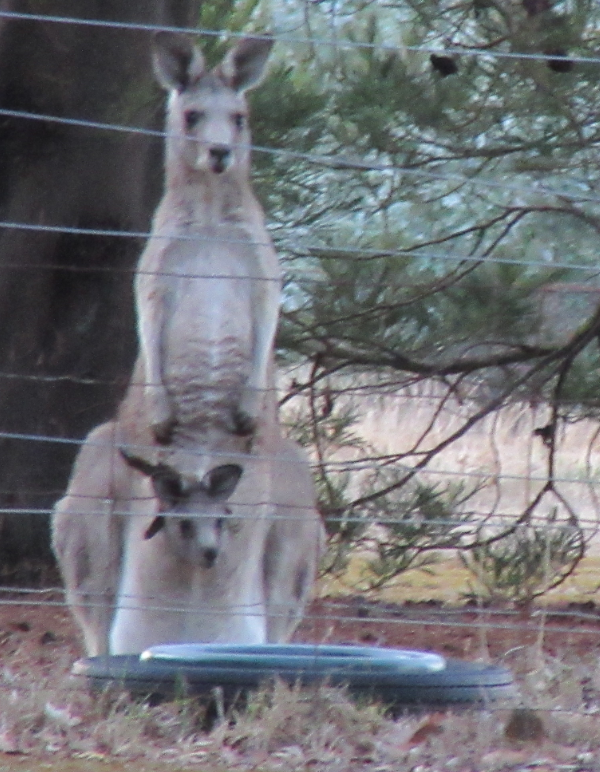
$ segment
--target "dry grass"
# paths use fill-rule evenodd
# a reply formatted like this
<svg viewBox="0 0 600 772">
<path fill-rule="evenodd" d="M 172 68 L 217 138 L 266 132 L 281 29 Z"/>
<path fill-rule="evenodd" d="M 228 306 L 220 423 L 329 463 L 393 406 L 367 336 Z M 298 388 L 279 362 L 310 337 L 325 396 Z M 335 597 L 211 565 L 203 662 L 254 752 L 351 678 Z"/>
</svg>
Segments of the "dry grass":
<svg viewBox="0 0 600 772">
<path fill-rule="evenodd" d="M 401 575 L 396 581 L 377 593 L 374 597 L 383 600 L 396 603 L 429 601 L 433 600 L 454 606 L 460 605 L 478 589 L 473 584 L 473 578 L 457 558 L 441 555 L 439 562 L 429 567 L 427 571 L 415 570 Z M 575 573 L 562 584 L 544 595 L 543 602 L 549 604 L 580 603 L 592 600 L 597 602 L 599 598 L 600 580 L 600 555 L 593 553 L 582 560 Z M 365 560 L 357 556 L 351 560 L 346 573 L 340 578 L 323 577 L 319 585 L 317 594 L 321 596 L 339 596 L 356 594 L 356 586 L 360 584 L 362 575 L 366 565 Z"/>
<path fill-rule="evenodd" d="M 548 405 L 516 403 L 489 414 L 437 454 L 418 478 L 423 482 L 444 487 L 450 483 L 461 481 L 474 488 L 482 486 L 469 502 L 468 508 L 479 515 L 479 520 L 492 517 L 495 523 L 508 523 L 529 505 L 546 482 L 548 473 L 548 448 L 536 432 L 548 423 L 550 416 Z M 453 434 L 461 431 L 465 424 L 481 406 L 474 393 L 450 398 L 442 387 L 432 382 L 423 382 L 417 386 L 401 389 L 394 393 L 359 397 L 348 394 L 339 400 L 359 411 L 361 418 L 352 428 L 355 435 L 382 456 L 397 456 L 408 466 L 421 460 L 421 455 L 441 445 Z M 560 422 L 555 439 L 554 470 L 555 489 L 561 496 L 545 495 L 532 513 L 540 526 L 552 513 L 560 521 L 574 511 L 593 548 L 598 549 L 597 533 L 600 520 L 600 502 L 597 492 L 600 469 L 600 437 L 597 420 L 586 419 L 575 422 Z M 335 454 L 335 460 L 342 461 L 348 456 L 346 451 Z M 355 473 L 352 480 L 355 487 L 358 478 Z"/>
<path fill-rule="evenodd" d="M 233 709 L 208 732 L 204 707 L 189 699 L 154 706 L 132 700 L 125 694 L 92 696 L 80 683 L 66 677 L 68 662 L 62 662 L 45 678 L 6 662 L 0 673 L 0 770 L 59 770 L 65 772 L 127 769 L 132 772 L 174 769 L 286 771 L 372 770 L 376 772 L 471 772 L 505 770 L 525 770 L 575 772 L 600 769 L 600 666 L 593 650 L 583 655 L 544 647 L 543 631 L 536 643 L 504 652 L 503 663 L 512 669 L 520 689 L 522 705 L 543 721 L 541 727 L 527 710 L 515 713 L 505 708 L 412 715 L 391 719 L 377 704 L 358 704 L 337 688 L 299 689 L 277 684 L 253 696 L 245 708 Z M 528 479 L 543 473 L 544 449 L 532 431 L 546 420 L 540 412 L 511 409 L 491 418 L 438 460 L 438 468 L 448 472 L 489 475 L 498 479 L 509 473 L 522 479 L 505 482 L 497 496 L 479 501 L 482 511 L 517 512 L 531 491 Z M 600 449 L 590 424 L 564 428 L 560 446 L 562 474 L 588 482 L 562 484 L 584 518 L 595 525 L 598 512 L 593 480 L 600 465 Z M 469 588 L 466 572 L 452 559 L 435 566 L 433 575 L 412 571 L 378 597 L 395 602 L 437 599 L 452 604 L 461 601 Z M 416 437 L 388 430 L 391 425 L 408 427 L 417 435 L 429 419 L 431 404 L 415 411 L 414 400 L 395 400 L 392 404 L 374 404 L 363 425 L 365 436 L 389 452 L 398 452 Z M 597 552 L 584 560 L 575 576 L 547 597 L 549 601 L 587 600 L 597 595 L 600 561 Z M 435 428 L 441 435 L 452 430 L 463 417 L 460 406 L 450 406 Z M 362 566 L 354 561 L 344 584 L 323 586 L 323 593 L 351 591 Z"/>
<path fill-rule="evenodd" d="M 521 769 L 534 762 L 545 769 L 589 769 L 592 762 L 600 762 L 600 669 L 593 654 L 586 658 L 550 657 L 537 645 L 507 654 L 506 662 L 517 676 L 524 705 L 534 708 L 543 721 L 543 735 L 530 732 L 520 713 L 513 717 L 508 737 L 505 730 L 511 715 L 507 709 L 423 714 L 390 719 L 377 704 L 356 704 L 342 690 L 323 687 L 308 689 L 291 688 L 279 683 L 253 696 L 245 709 L 233 709 L 209 731 L 204 730 L 205 709 L 191 699 L 153 705 L 133 701 L 124 694 L 92 696 L 78 681 L 57 672 L 42 681 L 26 675 L 3 674 L 0 743 L 0 769 L 41 769 L 48 762 L 48 768 L 66 770 L 69 759 L 77 770 L 118 769 L 125 761 L 130 771 L 186 768 L 264 770 L 346 770 L 369 769 L 385 772 L 399 769 L 440 770 Z"/>
</svg>

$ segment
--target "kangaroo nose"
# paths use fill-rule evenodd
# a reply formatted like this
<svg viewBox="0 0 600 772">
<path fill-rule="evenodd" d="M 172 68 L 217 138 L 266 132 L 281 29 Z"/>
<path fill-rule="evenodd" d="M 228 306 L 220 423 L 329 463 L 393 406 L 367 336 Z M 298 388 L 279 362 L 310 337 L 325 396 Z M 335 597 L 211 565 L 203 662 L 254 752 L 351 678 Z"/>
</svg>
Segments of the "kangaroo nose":
<svg viewBox="0 0 600 772">
<path fill-rule="evenodd" d="M 209 568 L 213 566 L 216 560 L 219 551 L 215 548 L 206 548 L 203 552 L 203 557 L 204 567 Z"/>
<path fill-rule="evenodd" d="M 209 149 L 209 154 L 213 171 L 220 173 L 226 168 L 227 163 L 230 153 L 230 148 L 223 146 L 214 146 Z"/>
</svg>

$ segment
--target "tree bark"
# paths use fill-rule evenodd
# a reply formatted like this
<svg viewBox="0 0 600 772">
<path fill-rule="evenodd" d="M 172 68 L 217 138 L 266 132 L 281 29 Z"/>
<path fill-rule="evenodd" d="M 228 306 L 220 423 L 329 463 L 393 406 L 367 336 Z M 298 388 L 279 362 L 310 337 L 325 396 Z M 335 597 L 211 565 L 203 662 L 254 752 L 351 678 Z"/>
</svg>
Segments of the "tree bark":
<svg viewBox="0 0 600 772">
<path fill-rule="evenodd" d="M 22 576 L 31 582 L 32 572 L 51 563 L 47 514 L 31 514 L 29 510 L 47 510 L 63 492 L 77 447 L 34 438 L 83 438 L 91 427 L 111 416 L 122 393 L 137 349 L 132 298 L 132 272 L 143 243 L 141 239 L 25 230 L 5 226 L 0 229 L 0 568 L 0 580 L 14 579 L 15 566 L 29 567 Z M 75 228 L 146 231 L 162 185 L 162 142 L 157 138 L 0 115 L 0 221 Z M 150 32 L 36 21 L 0 18 L 0 104 L 2 108 L 70 118 L 154 128 L 162 128 L 161 97 L 150 72 Z M 198 17 L 200 0 L 48 0 L 3 0 L 1 9 L 58 16 L 190 27 Z M 6 433 L 31 434 L 31 439 L 7 438 Z"/>
</svg>

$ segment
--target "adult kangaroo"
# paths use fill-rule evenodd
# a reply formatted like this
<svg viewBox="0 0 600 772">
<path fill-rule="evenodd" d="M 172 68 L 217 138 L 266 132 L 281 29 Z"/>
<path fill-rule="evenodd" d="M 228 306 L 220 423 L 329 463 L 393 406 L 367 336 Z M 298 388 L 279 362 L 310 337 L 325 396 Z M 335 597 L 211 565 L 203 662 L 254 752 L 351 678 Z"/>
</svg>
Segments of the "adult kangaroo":
<svg viewBox="0 0 600 772">
<path fill-rule="evenodd" d="M 154 38 L 154 66 L 157 79 L 169 93 L 166 126 L 165 192 L 153 219 L 151 235 L 139 263 L 135 281 L 139 341 L 145 384 L 144 415 L 157 441 L 164 443 L 214 430 L 252 438 L 259 422 L 268 381 L 268 370 L 279 313 L 281 278 L 277 257 L 264 223 L 264 214 L 250 186 L 250 136 L 245 93 L 260 82 L 273 40 L 248 37 L 239 41 L 216 68 L 207 70 L 202 54 L 187 36 L 161 31 Z"/>
<path fill-rule="evenodd" d="M 153 643 L 217 640 L 253 643 L 287 640 L 301 616 L 313 579 L 323 540 L 307 461 L 298 447 L 280 435 L 272 370 L 272 348 L 279 307 L 280 274 L 262 214 L 249 183 L 249 139 L 244 93 L 259 82 L 272 42 L 249 38 L 240 41 L 217 68 L 207 71 L 201 54 L 187 37 L 160 32 L 155 38 L 154 65 L 158 79 L 169 91 L 166 151 L 166 189 L 136 275 L 136 296 L 140 350 L 130 387 L 115 419 L 95 429 L 86 439 L 77 458 L 66 495 L 54 506 L 53 544 L 65 582 L 68 603 L 82 629 L 88 654 L 137 652 Z"/>
</svg>

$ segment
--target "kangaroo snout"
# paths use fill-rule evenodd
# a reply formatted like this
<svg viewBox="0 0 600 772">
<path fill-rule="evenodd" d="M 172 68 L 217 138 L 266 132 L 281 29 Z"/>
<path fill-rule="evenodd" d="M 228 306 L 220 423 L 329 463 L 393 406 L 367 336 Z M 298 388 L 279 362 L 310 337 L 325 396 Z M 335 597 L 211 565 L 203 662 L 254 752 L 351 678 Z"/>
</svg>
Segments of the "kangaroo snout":
<svg viewBox="0 0 600 772">
<path fill-rule="evenodd" d="M 226 146 L 214 146 L 209 149 L 209 157 L 211 170 L 218 174 L 222 173 L 228 166 L 231 154 L 230 148 Z"/>
<path fill-rule="evenodd" d="M 191 519 L 183 518 L 178 523 L 180 536 L 184 547 L 182 554 L 189 553 L 188 557 L 193 562 L 197 561 L 202 568 L 209 569 L 215 564 L 221 547 L 222 527 L 222 519 L 210 519 L 206 522 L 199 518 L 197 522 Z"/>
<path fill-rule="evenodd" d="M 218 556 L 218 549 L 214 547 L 204 549 L 202 556 L 203 568 L 211 568 L 214 564 Z"/>
</svg>

